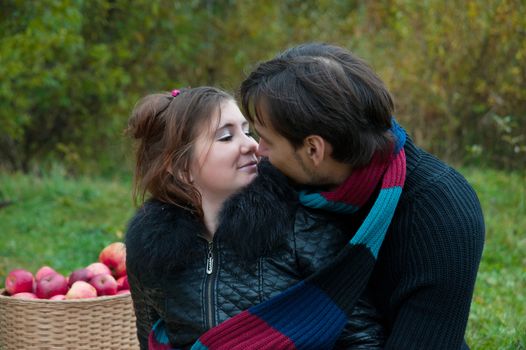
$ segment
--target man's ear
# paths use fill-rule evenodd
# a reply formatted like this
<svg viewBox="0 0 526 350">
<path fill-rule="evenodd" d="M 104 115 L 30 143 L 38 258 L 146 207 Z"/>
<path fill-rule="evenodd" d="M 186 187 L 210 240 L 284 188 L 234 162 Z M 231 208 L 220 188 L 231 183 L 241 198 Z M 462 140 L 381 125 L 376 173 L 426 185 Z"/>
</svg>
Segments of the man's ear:
<svg viewBox="0 0 526 350">
<path fill-rule="evenodd" d="M 315 167 L 319 167 L 327 157 L 329 157 L 332 152 L 332 147 L 325 139 L 318 135 L 310 135 L 304 139 L 304 146 L 307 156 L 312 162 Z"/>
</svg>

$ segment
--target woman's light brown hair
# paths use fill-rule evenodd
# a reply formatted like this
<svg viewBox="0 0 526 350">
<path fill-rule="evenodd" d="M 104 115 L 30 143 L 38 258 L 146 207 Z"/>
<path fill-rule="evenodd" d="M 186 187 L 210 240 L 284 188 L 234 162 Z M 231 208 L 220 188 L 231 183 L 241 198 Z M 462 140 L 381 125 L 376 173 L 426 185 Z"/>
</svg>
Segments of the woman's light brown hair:
<svg viewBox="0 0 526 350">
<path fill-rule="evenodd" d="M 228 100 L 235 100 L 232 96 L 221 90 L 211 87 L 200 87 L 189 89 L 182 89 L 180 94 L 174 97 L 169 92 L 148 95 L 140 100 L 134 109 L 128 122 L 126 132 L 135 142 L 135 166 L 133 188 L 133 199 L 136 204 L 142 205 L 148 194 L 153 198 L 163 202 L 179 206 L 192 211 L 202 218 L 201 198 L 200 194 L 190 181 L 188 169 L 192 157 L 193 145 L 200 132 L 210 124 L 215 114 L 219 113 L 221 103 Z"/>
</svg>

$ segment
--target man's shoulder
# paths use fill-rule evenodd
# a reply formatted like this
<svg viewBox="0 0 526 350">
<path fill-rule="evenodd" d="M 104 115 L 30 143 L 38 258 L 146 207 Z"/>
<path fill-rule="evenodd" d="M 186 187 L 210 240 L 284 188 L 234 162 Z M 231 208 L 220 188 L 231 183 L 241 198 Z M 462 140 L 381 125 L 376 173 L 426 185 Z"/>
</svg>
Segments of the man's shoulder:
<svg viewBox="0 0 526 350">
<path fill-rule="evenodd" d="M 466 193 L 473 197 L 474 192 L 472 187 L 464 177 L 454 168 L 430 153 L 414 145 L 411 141 L 406 148 L 407 162 L 407 175 L 402 194 L 401 203 L 408 201 L 412 202 L 420 197 L 430 198 L 436 195 L 436 191 L 441 192 L 443 191 L 450 192 Z M 440 198 L 434 198 L 438 201 L 443 200 L 453 200 L 447 196 Z"/>
<path fill-rule="evenodd" d="M 453 168 L 429 153 L 415 147 L 410 151 L 408 165 L 408 174 L 399 203 L 388 234 L 395 237 L 391 244 L 409 245 L 421 241 L 448 241 L 457 239 L 462 242 L 466 241 L 468 236 L 478 241 L 484 240 L 484 220 L 481 205 L 476 193 L 473 188 L 463 176 Z"/>
</svg>

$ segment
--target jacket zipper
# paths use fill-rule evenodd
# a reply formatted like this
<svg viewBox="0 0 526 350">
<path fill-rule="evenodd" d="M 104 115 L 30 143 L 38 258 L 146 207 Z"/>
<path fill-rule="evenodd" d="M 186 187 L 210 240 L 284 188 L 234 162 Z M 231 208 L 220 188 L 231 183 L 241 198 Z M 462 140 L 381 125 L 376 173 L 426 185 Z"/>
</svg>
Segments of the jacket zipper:
<svg viewBox="0 0 526 350">
<path fill-rule="evenodd" d="M 212 274 L 214 265 L 213 252 L 213 241 L 209 241 L 211 242 L 208 242 L 208 251 L 206 267 L 206 272 L 208 275 Z"/>
<path fill-rule="evenodd" d="M 205 286 L 205 325 L 206 329 L 212 328 L 216 323 L 214 315 L 214 287 L 215 279 L 217 272 L 216 264 L 218 263 L 216 256 L 216 250 L 214 250 L 214 240 L 208 241 L 207 256 L 205 270 L 206 271 L 204 284 Z"/>
</svg>

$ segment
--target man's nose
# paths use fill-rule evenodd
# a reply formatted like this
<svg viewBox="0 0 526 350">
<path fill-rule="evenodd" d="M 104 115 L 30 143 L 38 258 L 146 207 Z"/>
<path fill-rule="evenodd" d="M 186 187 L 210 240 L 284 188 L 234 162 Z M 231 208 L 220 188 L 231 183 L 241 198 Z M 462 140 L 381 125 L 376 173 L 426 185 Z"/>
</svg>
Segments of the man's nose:
<svg viewBox="0 0 526 350">
<path fill-rule="evenodd" d="M 268 157 L 269 150 L 265 142 L 260 139 L 258 147 L 256 153 L 258 157 Z"/>
</svg>

